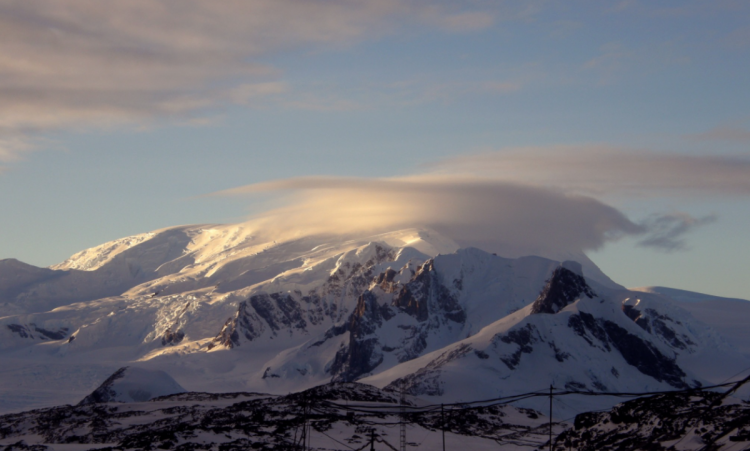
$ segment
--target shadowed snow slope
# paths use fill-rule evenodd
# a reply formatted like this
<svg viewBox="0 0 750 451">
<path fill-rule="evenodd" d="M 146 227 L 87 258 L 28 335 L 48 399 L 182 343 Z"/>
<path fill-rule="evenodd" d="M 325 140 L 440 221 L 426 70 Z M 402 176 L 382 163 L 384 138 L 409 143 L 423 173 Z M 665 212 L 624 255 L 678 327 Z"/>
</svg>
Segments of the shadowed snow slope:
<svg viewBox="0 0 750 451">
<path fill-rule="evenodd" d="M 694 317 L 715 329 L 746 356 L 750 357 L 750 304 L 748 300 L 722 297 L 664 287 L 639 287 L 631 290 L 659 294 L 677 302 L 677 305 L 691 313 Z"/>
<path fill-rule="evenodd" d="M 123 367 L 118 370 L 106 380 L 93 392 L 82 400 L 78 405 L 113 402 L 144 402 L 156 397 L 171 395 L 186 392 L 170 375 L 163 371 L 149 370 L 133 367 Z"/>
</svg>

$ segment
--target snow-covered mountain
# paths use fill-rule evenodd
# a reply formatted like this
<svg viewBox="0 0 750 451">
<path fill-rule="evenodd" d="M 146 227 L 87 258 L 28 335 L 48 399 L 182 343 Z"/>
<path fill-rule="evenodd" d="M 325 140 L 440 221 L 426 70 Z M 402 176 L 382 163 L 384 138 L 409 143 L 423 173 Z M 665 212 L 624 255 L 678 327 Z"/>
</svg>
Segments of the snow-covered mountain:
<svg viewBox="0 0 750 451">
<path fill-rule="evenodd" d="M 577 262 L 532 256 L 508 259 L 473 248 L 461 249 L 449 238 L 419 227 L 370 236 L 296 235 L 276 236 L 249 224 L 182 226 L 122 239 L 81 252 L 51 268 L 38 268 L 12 260 L 0 261 L 0 377 L 0 412 L 79 401 L 120 367 L 132 365 L 147 370 L 164 370 L 187 390 L 212 392 L 243 391 L 284 394 L 332 381 L 362 381 L 383 387 L 404 382 L 412 394 L 446 400 L 478 399 L 554 385 L 594 390 L 637 390 L 704 385 L 750 366 L 747 357 L 721 335 L 721 320 L 706 326 L 667 293 L 626 290 L 603 274 L 584 254 L 569 256 Z"/>
<path fill-rule="evenodd" d="M 585 279 L 578 263 L 565 262 L 555 270 L 534 302 L 486 327 L 476 334 L 381 373 L 364 378 L 362 382 L 384 387 L 405 387 L 411 395 L 458 401 L 506 396 L 545 388 L 551 385 L 564 389 L 603 392 L 634 392 L 699 387 L 707 382 L 714 382 L 748 368 L 748 361 L 711 328 L 697 321 L 688 313 L 658 295 L 612 289 Z M 564 415 L 610 405 L 614 401 L 603 397 L 594 399 L 584 398 L 566 401 L 567 405 L 557 407 L 556 412 Z M 547 401 L 537 400 L 526 404 L 541 409 Z"/>
</svg>

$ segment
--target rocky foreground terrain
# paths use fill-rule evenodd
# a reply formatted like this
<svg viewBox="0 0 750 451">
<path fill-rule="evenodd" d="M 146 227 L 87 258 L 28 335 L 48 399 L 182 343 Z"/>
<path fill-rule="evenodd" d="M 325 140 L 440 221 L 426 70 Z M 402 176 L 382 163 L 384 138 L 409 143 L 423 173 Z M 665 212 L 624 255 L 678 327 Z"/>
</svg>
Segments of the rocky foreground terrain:
<svg viewBox="0 0 750 451">
<path fill-rule="evenodd" d="M 406 449 L 440 449 L 445 439 L 446 449 L 515 449 L 520 450 L 549 449 L 549 418 L 534 410 L 514 407 L 501 400 L 472 404 L 429 405 L 418 399 L 356 383 L 333 383 L 285 396 L 275 396 L 253 393 L 183 393 L 159 397 L 147 402 L 121 403 L 90 403 L 89 399 L 76 406 L 62 406 L 0 416 L 0 450 L 155 450 L 281 450 L 294 449 L 329 450 L 369 449 L 400 449 L 402 422 Z M 610 411 L 578 414 L 572 422 L 552 422 L 552 448 L 556 450 L 740 450 L 750 448 L 750 403 L 737 401 L 722 391 L 690 390 L 633 399 L 616 406 Z M 557 402 L 579 395 L 556 395 Z"/>
<path fill-rule="evenodd" d="M 106 449 L 240 450 L 253 449 L 266 450 L 303 449 L 304 445 L 317 450 L 360 449 L 374 440 L 377 449 L 399 448 L 400 422 L 406 422 L 407 448 L 430 449 L 442 439 L 441 430 L 445 429 L 448 441 L 454 444 L 467 443 L 475 449 L 494 449 L 498 440 L 507 443 L 542 442 L 548 431 L 540 414 L 532 410 L 503 405 L 472 408 L 450 406 L 441 414 L 440 408 L 419 406 L 419 400 L 410 397 L 402 402 L 399 394 L 356 383 L 335 383 L 284 396 L 273 396 L 254 393 L 230 393 L 226 394 L 184 393 L 156 398 L 148 402 L 86 404 L 42 409 L 0 417 L 0 450 L 23 449 Z"/>
</svg>

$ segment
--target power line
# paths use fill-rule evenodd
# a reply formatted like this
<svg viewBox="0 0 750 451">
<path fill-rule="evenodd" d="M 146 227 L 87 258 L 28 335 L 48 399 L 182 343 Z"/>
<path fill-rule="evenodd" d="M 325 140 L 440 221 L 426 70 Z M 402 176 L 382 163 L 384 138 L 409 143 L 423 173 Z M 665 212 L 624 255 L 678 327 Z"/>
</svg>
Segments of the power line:
<svg viewBox="0 0 750 451">
<path fill-rule="evenodd" d="M 334 438 L 330 436 L 324 432 L 316 429 L 316 432 L 320 433 L 325 436 L 337 443 L 348 448 L 352 450 L 356 450 L 355 449 L 350 446 L 342 442 L 341 442 Z"/>
<path fill-rule="evenodd" d="M 599 392 L 575 390 L 555 391 L 552 385 L 547 392 L 535 391 L 513 395 L 482 400 L 444 404 L 431 404 L 419 406 L 407 405 L 403 396 L 397 405 L 355 405 L 349 404 L 343 405 L 327 400 L 313 400 L 303 397 L 303 421 L 299 445 L 308 446 L 312 429 L 313 413 L 319 415 L 331 415 L 330 408 L 351 413 L 346 416 L 352 423 L 353 413 L 372 415 L 385 419 L 390 416 L 398 416 L 399 421 L 381 421 L 366 419 L 358 415 L 353 424 L 366 425 L 376 427 L 404 427 L 406 423 L 418 424 L 430 431 L 434 426 L 424 426 L 423 421 L 434 421 L 424 419 L 425 414 L 434 416 L 440 411 L 439 423 L 443 438 L 443 446 L 445 446 L 444 436 L 446 427 L 445 411 L 447 406 L 448 413 L 478 410 L 507 405 L 511 403 L 526 399 L 545 396 L 550 398 L 550 410 L 553 398 L 573 395 L 596 396 L 632 397 L 692 393 L 730 386 L 733 387 L 717 399 L 723 400 L 750 380 L 750 375 L 742 380 L 701 387 L 683 389 L 642 392 Z M 535 441 L 527 436 L 532 435 L 542 436 L 543 426 L 540 426 L 497 436 L 486 436 L 480 433 L 473 436 L 496 441 L 499 444 L 505 443 L 530 444 L 543 447 L 543 442 Z M 371 440 L 358 450 L 337 440 L 324 432 L 317 431 L 337 443 L 354 451 L 361 451 L 369 445 L 372 449 L 376 440 L 374 427 L 371 431 Z M 553 428 L 551 409 L 548 428 L 549 436 L 549 447 L 553 446 L 552 434 Z M 378 436 L 377 441 L 397 451 L 391 444 Z M 405 448 L 405 437 L 400 433 L 401 449 Z M 716 404 L 716 400 L 704 410 L 705 414 Z M 572 406 L 559 399 L 559 403 L 573 410 Z M 732 379 L 750 369 L 749 367 L 728 379 Z M 410 414 L 418 416 L 408 422 Z M 295 430 L 295 444 L 297 439 Z"/>
<path fill-rule="evenodd" d="M 537 397 L 549 397 L 550 392 L 535 391 L 515 395 L 474 401 L 439 404 L 432 404 L 420 406 L 396 405 L 342 405 L 332 401 L 321 400 L 320 403 L 334 408 L 361 413 L 378 413 L 388 415 L 401 415 L 401 409 L 408 410 L 412 413 L 429 413 L 447 407 L 453 410 L 463 410 L 478 409 L 508 404 L 526 399 Z M 554 396 L 582 395 L 587 396 L 641 397 L 668 394 L 688 393 L 726 387 L 737 383 L 735 382 L 725 382 L 725 383 L 708 386 L 676 390 L 667 390 L 643 392 L 601 392 L 574 390 L 559 391 L 551 393 Z"/>
<path fill-rule="evenodd" d="M 738 376 L 744 373 L 749 370 L 750 370 L 750 367 L 744 369 L 732 376 L 731 376 L 724 381 L 723 383 L 728 383 L 726 382 Z"/>
</svg>

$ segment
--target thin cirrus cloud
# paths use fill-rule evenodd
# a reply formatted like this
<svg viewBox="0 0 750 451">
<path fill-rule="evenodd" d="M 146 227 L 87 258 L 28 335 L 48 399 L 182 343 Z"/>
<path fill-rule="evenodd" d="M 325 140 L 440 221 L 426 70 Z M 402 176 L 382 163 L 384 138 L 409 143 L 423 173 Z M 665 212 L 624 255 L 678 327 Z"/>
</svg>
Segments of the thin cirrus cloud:
<svg viewBox="0 0 750 451">
<path fill-rule="evenodd" d="M 8 133 L 4 134 L 0 133 L 0 174 L 4 173 L 8 168 L 4 165 L 19 158 L 19 151 L 25 151 L 30 149 L 31 145 L 28 138 L 25 137 L 16 133 Z"/>
<path fill-rule="evenodd" d="M 681 197 L 692 196 L 750 196 L 750 157 L 746 155 L 697 155 L 659 152 L 599 145 L 514 148 L 446 158 L 430 165 L 429 169 L 437 173 L 459 173 L 491 177 L 507 181 L 562 188 L 568 192 L 576 192 L 596 195 L 652 197 L 658 196 Z"/>
<path fill-rule="evenodd" d="M 281 70 L 258 61 L 261 56 L 293 48 L 347 46 L 362 40 L 390 33 L 402 26 L 418 23 L 447 31 L 469 31 L 489 26 L 493 23 L 493 13 L 469 9 L 460 4 L 449 8 L 402 0 L 332 2 L 325 0 L 258 0 L 207 2 L 195 0 L 122 0 L 103 2 L 95 0 L 12 0 L 0 4 L 0 128 L 0 134 L 30 133 L 51 128 L 105 126 L 167 118 L 181 118 L 228 104 L 252 105 L 289 92 L 291 87 L 283 81 Z M 5 152 L 20 152 L 27 149 L 28 141 L 6 146 Z"/>
<path fill-rule="evenodd" d="M 349 233 L 365 231 L 376 232 L 405 227 L 427 227 L 449 236 L 463 246 L 474 246 L 508 255 L 553 255 L 597 249 L 607 242 L 626 236 L 640 237 L 639 245 L 669 251 L 685 248 L 683 235 L 699 223 L 689 215 L 650 218 L 646 223 L 637 223 L 615 208 L 589 196 L 571 194 L 549 188 L 473 176 L 419 175 L 399 178 L 301 177 L 253 184 L 211 194 L 215 196 L 242 196 L 264 194 L 284 199 L 286 205 L 256 216 L 253 220 L 263 222 L 263 228 L 277 230 L 280 235 L 293 236 L 297 233 Z"/>
<path fill-rule="evenodd" d="M 723 141 L 741 143 L 746 143 L 750 142 L 750 131 L 745 128 L 725 126 L 723 127 L 717 127 L 702 133 L 688 135 L 689 139 L 697 141 Z"/>
</svg>

